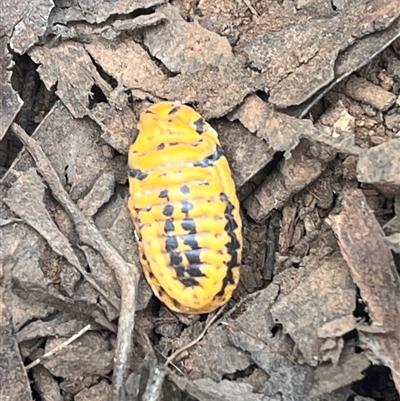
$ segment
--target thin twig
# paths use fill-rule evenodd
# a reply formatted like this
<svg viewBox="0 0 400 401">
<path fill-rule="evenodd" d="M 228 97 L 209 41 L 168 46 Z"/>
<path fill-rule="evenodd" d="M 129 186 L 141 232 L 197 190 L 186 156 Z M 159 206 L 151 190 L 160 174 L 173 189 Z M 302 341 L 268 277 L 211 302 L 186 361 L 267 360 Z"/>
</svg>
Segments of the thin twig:
<svg viewBox="0 0 400 401">
<path fill-rule="evenodd" d="M 181 353 L 187 349 L 193 346 L 199 342 L 205 335 L 209 328 L 217 319 L 222 313 L 225 308 L 226 305 L 224 305 L 206 324 L 203 330 L 197 338 L 185 345 L 181 347 L 171 354 L 167 359 L 163 366 L 166 367 Z"/>
<path fill-rule="evenodd" d="M 259 16 L 259 15 L 255 9 L 252 5 L 250 1 L 251 0 L 243 0 L 243 2 L 249 9 L 253 15 Z"/>
<path fill-rule="evenodd" d="M 63 342 L 57 346 L 53 349 L 46 353 L 40 358 L 37 359 L 25 367 L 26 372 L 27 371 L 36 366 L 40 364 L 43 360 L 48 358 L 52 356 L 61 350 L 65 348 L 74 341 L 80 337 L 89 330 L 90 330 L 91 326 L 89 323 L 87 326 L 86 326 L 77 333 L 69 338 L 69 339 Z"/>
<path fill-rule="evenodd" d="M 55 199 L 59 201 L 74 222 L 79 239 L 99 252 L 105 261 L 113 270 L 121 288 L 121 304 L 116 348 L 114 362 L 113 389 L 113 401 L 120 401 L 123 396 L 123 387 L 129 371 L 129 359 L 132 349 L 136 303 L 137 285 L 139 275 L 137 265 L 126 263 L 120 255 L 103 237 L 96 227 L 89 222 L 74 202 L 72 202 L 60 181 L 58 176 L 47 157 L 37 142 L 26 134 L 22 128 L 14 123 L 10 128 L 21 141 L 33 158 L 40 173 L 50 188 Z"/>
<path fill-rule="evenodd" d="M 183 376 L 185 376 L 184 372 L 174 363 L 172 361 L 168 363 L 176 369 L 174 370 L 176 370 Z M 156 348 L 155 347 L 155 351 L 157 351 L 160 356 L 166 360 L 169 358 L 167 357 L 160 351 Z"/>
</svg>

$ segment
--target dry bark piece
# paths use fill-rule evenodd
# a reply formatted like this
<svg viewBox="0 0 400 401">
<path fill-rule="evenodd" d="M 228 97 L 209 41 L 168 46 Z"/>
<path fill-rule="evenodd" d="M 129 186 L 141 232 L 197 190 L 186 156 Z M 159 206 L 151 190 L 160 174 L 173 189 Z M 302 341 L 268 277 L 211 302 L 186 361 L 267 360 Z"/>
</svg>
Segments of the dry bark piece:
<svg viewBox="0 0 400 401">
<path fill-rule="evenodd" d="M 119 300 L 121 295 L 119 287 L 114 274 L 111 268 L 105 263 L 103 259 L 93 248 L 83 245 L 81 245 L 80 248 L 84 253 L 87 262 L 92 276 L 100 286 L 106 290 L 108 294 L 112 294 L 113 299 Z M 118 311 L 111 307 L 103 300 L 99 298 L 99 303 L 104 309 L 106 313 L 108 320 L 112 321 L 118 317 Z"/>
<path fill-rule="evenodd" d="M 108 341 L 99 334 L 94 332 L 88 332 L 55 354 L 50 358 L 43 360 L 43 364 L 54 376 L 62 378 L 75 388 L 80 390 L 83 383 L 92 384 L 97 376 L 105 376 L 111 372 L 114 354 L 110 349 Z M 66 338 L 51 338 L 46 342 L 45 353 L 50 351 L 66 340 Z M 68 383 L 64 383 L 64 389 Z"/>
<path fill-rule="evenodd" d="M 279 396 L 283 399 L 290 401 L 301 401 L 306 399 L 310 399 L 309 395 L 315 380 L 312 368 L 306 365 L 300 366 L 290 361 L 284 356 L 272 351 L 266 344 L 253 335 L 247 334 L 247 331 L 237 330 L 228 327 L 229 338 L 234 346 L 250 354 L 251 358 L 255 364 L 261 368 L 270 376 L 264 387 L 263 392 L 264 396 L 268 396 L 274 399 Z"/>
<path fill-rule="evenodd" d="M 68 22 L 85 21 L 91 24 L 99 24 L 105 21 L 112 15 L 118 15 L 129 14 L 142 9 L 146 10 L 166 2 L 166 0 L 118 0 L 111 2 L 111 3 L 105 0 L 88 0 L 88 1 L 76 3 L 72 2 L 70 4 L 61 6 L 56 8 L 56 15 L 53 22 L 55 24 L 67 24 Z"/>
<path fill-rule="evenodd" d="M 398 391 L 400 392 L 400 350 L 398 346 L 400 339 L 400 284 L 398 275 L 391 252 L 384 242 L 384 233 L 372 211 L 368 206 L 364 194 L 359 190 L 345 190 L 342 197 L 341 212 L 337 215 L 330 215 L 328 222 L 332 227 L 337 237 L 343 256 L 347 263 L 354 281 L 360 290 L 361 297 L 368 306 L 368 310 L 372 325 L 358 325 L 358 331 L 362 330 L 366 348 L 369 348 L 375 359 L 381 361 L 391 368 L 394 381 Z"/>
<path fill-rule="evenodd" d="M 286 255 L 288 252 L 294 232 L 295 228 L 295 219 L 297 212 L 297 206 L 292 204 L 288 204 L 283 207 L 282 214 L 281 227 L 279 239 L 279 251 L 280 255 Z"/>
<path fill-rule="evenodd" d="M 196 399 L 200 401 L 261 401 L 265 399 L 263 394 L 259 394 L 253 393 L 253 387 L 249 384 L 224 379 L 218 382 L 218 383 L 209 378 L 199 379 L 193 381 L 189 381 L 180 377 L 173 376 L 173 379 L 180 389 L 188 393 Z"/>
<path fill-rule="evenodd" d="M 146 92 L 150 92 L 163 85 L 165 78 L 161 70 L 157 67 L 143 47 L 137 43 L 131 40 L 122 40 L 111 43 L 104 41 L 98 40 L 84 46 L 84 47 L 91 56 L 104 70 L 109 75 L 117 80 L 119 86 L 128 89 L 140 89 Z"/>
<path fill-rule="evenodd" d="M 99 401 L 112 401 L 112 389 L 111 385 L 107 383 L 108 382 L 104 380 L 97 384 L 94 385 L 89 388 L 84 389 L 74 396 L 74 401 L 92 401 L 94 400 Z"/>
<path fill-rule="evenodd" d="M 28 11 L 30 5 L 35 6 L 35 2 L 29 1 L 30 0 L 24 1 L 19 1 L 17 4 L 12 1 L 6 1 L 8 0 L 2 2 L 2 10 L 3 14 L 2 23 L 0 27 L 0 37 L 9 36 L 12 32 L 14 27 L 18 22 Z"/>
<path fill-rule="evenodd" d="M 227 64 L 233 61 L 234 58 L 231 47 L 227 39 L 205 29 L 196 21 L 189 23 L 182 18 L 177 8 L 170 5 L 166 5 L 158 8 L 158 11 L 164 13 L 169 22 L 147 29 L 144 36 L 144 43 L 147 47 L 151 55 L 159 59 L 171 72 L 185 74 L 195 73 L 207 67 L 217 67 L 222 64 Z"/>
<path fill-rule="evenodd" d="M 345 93 L 349 96 L 355 100 L 362 102 L 371 106 L 381 111 L 386 111 L 394 104 L 396 100 L 396 95 L 370 82 L 366 78 L 360 77 L 352 76 L 347 82 L 345 86 Z"/>
<path fill-rule="evenodd" d="M 113 162 L 104 156 L 101 146 L 101 129 L 93 122 L 88 119 L 76 120 L 61 102 L 57 102 L 34 132 L 32 137 L 40 143 L 62 183 L 68 190 L 70 198 L 75 201 L 84 197 L 92 188 L 101 173 L 108 173 L 113 171 Z M 13 166 L 13 170 L 25 170 L 33 163 L 24 150 Z"/>
<path fill-rule="evenodd" d="M 26 172 L 21 174 L 19 178 L 9 190 L 4 201 L 11 210 L 18 215 L 45 238 L 51 247 L 57 254 L 62 256 L 83 275 L 88 282 L 118 310 L 118 301 L 113 298 L 111 294 L 107 294 L 87 273 L 81 265 L 68 240 L 59 230 L 49 214 L 43 202 L 44 190 L 44 185 L 34 169 L 32 168 Z"/>
<path fill-rule="evenodd" d="M 400 18 L 383 31 L 377 31 L 364 37 L 360 38 L 350 47 L 343 52 L 339 54 L 335 64 L 335 79 L 308 102 L 298 116 L 299 118 L 303 118 L 308 115 L 309 111 L 336 85 L 355 71 L 356 71 L 363 67 L 373 60 L 378 54 L 384 50 L 400 37 Z"/>
<path fill-rule="evenodd" d="M 108 25 L 91 25 L 82 23 L 80 24 L 61 24 L 57 23 L 57 19 L 60 17 L 57 10 L 49 19 L 49 27 L 47 33 L 49 35 L 54 35 L 57 39 L 61 38 L 74 40 L 83 43 L 90 43 L 97 40 L 100 37 L 110 41 L 115 39 L 123 33 L 156 25 L 166 20 L 166 18 L 164 14 L 156 12 L 148 15 L 140 15 L 132 19 L 118 19 Z"/>
<path fill-rule="evenodd" d="M 30 400 L 32 399 L 29 381 L 21 357 L 17 342 L 13 333 L 13 327 L 10 313 L 2 298 L 0 301 L 0 333 L 1 355 L 2 362 L 0 365 L 0 384 L 2 400 L 7 401 L 12 401 L 17 399 L 22 400 Z"/>
<path fill-rule="evenodd" d="M 238 371 L 243 371 L 249 367 L 252 362 L 246 353 L 239 350 L 230 343 L 226 327 L 221 325 L 216 327 L 211 327 L 202 341 L 196 345 L 194 349 L 189 352 L 183 361 L 183 365 L 190 378 L 194 380 L 206 377 L 211 377 L 220 380 L 226 375 L 233 374 Z M 241 314 L 232 321 L 229 319 L 228 324 L 232 322 L 237 330 L 241 329 L 253 335 L 256 335 L 261 341 L 268 342 L 272 338 L 271 330 L 274 325 L 273 319 L 269 312 L 270 307 L 276 298 L 279 288 L 276 286 L 272 285 L 261 291 L 249 301 L 244 301 L 244 309 L 246 313 Z M 187 343 L 188 341 L 181 336 L 179 342 Z M 190 330 L 188 328 L 184 333 Z M 263 316 L 262 320 L 259 316 Z"/>
<path fill-rule="evenodd" d="M 243 371 L 251 365 L 251 361 L 245 353 L 237 350 L 231 345 L 225 328 L 220 326 L 210 331 L 203 341 L 198 344 L 193 353 L 189 352 L 189 356 L 184 361 L 184 365 L 185 371 L 189 373 L 191 379 L 198 379 L 204 377 L 214 377 L 220 381 L 225 374 L 233 374 L 237 371 Z"/>
<path fill-rule="evenodd" d="M 60 392 L 60 388 L 58 383 L 54 376 L 45 368 L 40 365 L 33 368 L 33 377 L 35 384 L 35 389 L 43 401 L 63 401 L 64 399 Z"/>
<path fill-rule="evenodd" d="M 129 365 L 129 359 L 132 348 L 136 299 L 138 279 L 138 269 L 136 264 L 126 263 L 116 250 L 106 242 L 96 227 L 89 223 L 76 205 L 69 198 L 51 164 L 42 150 L 35 140 L 29 137 L 18 125 L 14 124 L 12 127 L 14 133 L 21 141 L 30 153 L 34 160 L 38 169 L 50 188 L 55 199 L 57 199 L 73 220 L 78 234 L 81 241 L 91 246 L 99 252 L 107 263 L 111 266 L 121 287 L 121 304 L 115 356 L 115 362 L 113 372 L 113 396 L 115 400 L 120 400 L 122 396 L 124 382 L 127 378 Z"/>
<path fill-rule="evenodd" d="M 35 0 L 35 1 L 24 4 L 25 8 L 23 14 L 14 27 L 12 35 L 10 39 L 10 46 L 12 50 L 20 54 L 23 54 L 29 50 L 34 44 L 38 42 L 39 38 L 43 36 L 47 28 L 47 23 L 50 13 L 54 6 L 54 3 L 50 0 Z"/>
<path fill-rule="evenodd" d="M 113 201 L 108 204 L 108 207 L 98 213 L 94 219 L 97 226 L 106 239 L 123 255 L 125 260 L 137 266 L 140 266 L 139 254 L 137 248 L 137 244 L 134 237 L 134 231 L 131 217 L 128 209 L 126 206 L 126 200 L 117 195 Z M 140 275 L 138 287 L 138 294 L 136 302 L 136 310 L 144 310 L 153 296 L 153 292 L 144 277 L 140 270 Z M 103 274 L 104 284 L 108 281 L 108 285 L 113 285 L 118 295 L 121 291 L 113 284 L 113 280 L 109 277 L 114 275 L 108 266 L 96 258 L 103 268 L 99 270 L 99 275 Z"/>
<path fill-rule="evenodd" d="M 357 176 L 359 181 L 365 183 L 372 184 L 380 191 L 387 196 L 397 195 L 400 191 L 400 167 L 399 163 L 400 145 L 400 139 L 395 138 L 375 147 L 369 149 L 365 152 L 361 153 L 357 167 Z"/>
<path fill-rule="evenodd" d="M 354 309 L 354 301 L 356 297 L 356 290 L 348 271 L 345 261 L 339 256 L 331 256 L 322 261 L 318 254 L 312 254 L 305 261 L 305 273 L 296 287 L 288 293 L 279 297 L 272 307 L 271 312 L 274 318 L 282 324 L 284 332 L 289 334 L 296 343 L 299 350 L 308 364 L 315 365 L 320 358 L 320 350 L 321 342 L 318 337 L 317 330 L 327 322 L 351 315 Z M 307 310 L 306 315 L 301 311 Z"/>
<path fill-rule="evenodd" d="M 346 315 L 335 319 L 334 319 L 322 325 L 318 328 L 317 333 L 319 338 L 326 338 L 343 336 L 356 328 L 356 318 L 352 315 Z"/>
<path fill-rule="evenodd" d="M 109 201 L 111 197 L 114 193 L 115 185 L 115 179 L 113 173 L 103 173 L 95 182 L 92 188 L 88 194 L 80 201 L 78 205 L 81 209 L 85 216 L 89 218 L 95 215 L 102 206 Z"/>
<path fill-rule="evenodd" d="M 267 164 L 273 159 L 273 151 L 265 141 L 253 135 L 244 127 L 240 123 L 236 122 L 228 124 L 223 121 L 216 123 L 216 127 L 222 147 L 226 155 L 231 167 L 233 176 L 237 187 L 241 187 L 252 178 Z"/>
<path fill-rule="evenodd" d="M 278 167 L 261 185 L 259 189 L 245 201 L 245 207 L 252 218 L 258 222 L 263 221 L 274 208 L 279 209 L 289 200 L 291 196 L 300 191 L 320 176 L 326 166 L 336 156 L 336 150 L 345 153 L 358 153 L 358 148 L 354 146 L 353 120 L 342 106 L 340 113 L 334 113 L 334 117 L 329 120 L 332 126 L 321 125 L 321 130 L 316 129 L 310 120 L 300 120 L 275 111 L 257 96 L 253 95 L 248 97 L 238 110 L 229 115 L 230 120 L 238 119 L 248 129 L 264 139 L 271 148 L 271 151 L 285 151 L 286 159 L 281 161 Z"/>
<path fill-rule="evenodd" d="M 270 103 L 283 108 L 300 104 L 305 101 L 317 91 L 331 82 L 334 78 L 334 67 L 338 54 L 354 43 L 357 39 L 387 27 L 399 16 L 400 12 L 398 5 L 390 0 L 383 1 L 376 0 L 371 3 L 347 6 L 338 14 L 308 21 L 295 22 L 279 30 L 257 37 L 244 48 L 253 66 L 263 72 L 263 80 L 264 88 L 270 88 Z"/>
<path fill-rule="evenodd" d="M 386 237 L 384 239 L 385 244 L 394 252 L 400 254 L 400 233 L 396 233 Z"/>
<path fill-rule="evenodd" d="M 277 169 L 270 175 L 266 179 L 253 195 L 252 195 L 244 202 L 244 206 L 251 218 L 257 222 L 262 222 L 269 214 L 274 209 L 279 209 L 289 200 L 291 196 L 305 188 L 306 186 L 319 177 L 326 167 L 327 163 L 335 157 L 336 153 L 331 147 L 302 139 L 298 147 L 292 151 L 290 159 L 285 159 L 281 161 Z"/>
<path fill-rule="evenodd" d="M 354 354 L 354 347 L 349 347 L 344 353 L 338 365 L 325 365 L 319 366 L 316 372 L 316 383 L 310 394 L 314 397 L 336 390 L 349 384 L 363 379 L 364 375 L 363 373 L 370 365 L 368 359 L 362 354 Z"/>
<path fill-rule="evenodd" d="M 266 142 L 275 152 L 280 151 L 284 151 L 289 152 L 295 148 L 299 143 L 300 138 L 303 132 L 313 130 L 308 120 L 297 120 L 284 114 L 275 112 L 273 108 L 255 95 L 250 95 L 239 108 L 228 116 L 231 121 L 238 119 L 251 133 L 256 133 L 258 138 L 263 138 Z"/>
<path fill-rule="evenodd" d="M 169 100 L 174 101 L 178 99 L 190 103 L 197 104 L 197 109 L 206 119 L 222 117 L 234 109 L 247 95 L 255 90 L 257 73 L 245 68 L 241 62 L 234 58 L 230 63 L 222 64 L 217 67 L 207 67 L 192 74 L 182 74 L 168 79 L 163 86 L 154 91 L 154 95 Z"/>
<path fill-rule="evenodd" d="M 47 89 L 51 90 L 57 82 L 56 93 L 61 100 L 75 118 L 82 118 L 87 115 L 96 122 L 105 133 L 101 136 L 120 152 L 127 153 L 131 140 L 131 136 L 136 124 L 134 115 L 128 104 L 128 98 L 122 87 L 112 88 L 110 84 L 103 79 L 93 62 L 84 45 L 70 41 L 61 43 L 54 49 L 47 45 L 33 48 L 29 53 L 32 59 L 40 65 L 37 70 Z M 99 92 L 107 101 L 101 100 L 97 103 L 92 100 Z"/>
<path fill-rule="evenodd" d="M 222 116 L 231 111 L 248 94 L 258 86 L 255 77 L 259 75 L 245 68 L 242 62 L 234 57 L 228 41 L 216 34 L 204 29 L 196 22 L 188 23 L 182 19 L 176 8 L 169 6 L 160 8 L 169 20 L 167 23 L 149 29 L 145 34 L 145 43 L 152 55 L 160 59 L 171 72 L 181 72 L 178 76 L 167 79 L 164 84 L 153 90 L 152 94 L 160 98 L 171 100 L 180 100 L 196 104 L 200 113 L 207 119 Z"/>
<path fill-rule="evenodd" d="M 20 110 L 23 104 L 23 102 L 17 92 L 13 89 L 11 84 L 12 68 L 13 64 L 12 57 L 8 50 L 7 46 L 8 38 L 5 36 L 0 38 L 0 99 L 0 141 L 2 140 L 12 122 Z M 9 15 L 3 8 L 3 23 L 5 23 L 4 16 Z M 3 2 L 1 7 L 6 7 L 10 5 Z M 18 6 L 16 5 L 12 8 L 18 10 Z"/>
<path fill-rule="evenodd" d="M 51 320 L 41 321 L 43 320 L 37 320 L 31 323 L 24 327 L 16 334 L 16 338 L 19 343 L 30 340 L 37 339 L 44 337 L 70 337 L 81 330 L 87 325 L 87 321 L 83 321 L 72 319 L 67 319 L 60 315 L 55 318 Z"/>
<path fill-rule="evenodd" d="M 40 249 L 45 247 L 45 240 L 41 237 L 31 228 L 25 224 L 20 223 L 15 225 L 1 228 L 0 254 L 6 256 L 1 262 L 1 272 L 2 282 L 0 290 L 11 314 L 14 331 L 17 332 L 30 321 L 38 319 L 44 319 L 55 313 L 54 307 L 50 305 L 49 299 L 52 296 L 47 293 L 47 287 L 43 284 L 45 278 L 39 264 L 36 261 L 32 248 L 36 247 Z M 29 266 L 18 276 L 14 271 L 18 269 L 18 265 L 21 253 L 24 254 L 28 253 L 28 257 L 21 261 L 21 266 Z M 0 214 L 6 207 L 4 203 L 0 203 Z M 35 282 L 35 278 L 39 281 L 33 285 L 33 292 L 29 291 L 30 285 Z M 20 277 L 24 280 L 30 280 L 26 287 L 22 281 L 21 283 Z M 7 207 L 7 213 L 11 213 Z M 18 291 L 18 288 L 23 289 Z"/>
<path fill-rule="evenodd" d="M 126 382 L 126 400 L 132 400 L 141 399 L 144 401 L 158 401 L 161 399 L 173 399 L 176 397 L 169 398 L 165 391 L 161 390 L 166 390 L 166 386 L 163 386 L 165 374 L 166 374 L 165 370 L 160 368 L 159 363 L 151 351 L 146 357 L 136 370 L 135 372 L 131 373 Z"/>
</svg>

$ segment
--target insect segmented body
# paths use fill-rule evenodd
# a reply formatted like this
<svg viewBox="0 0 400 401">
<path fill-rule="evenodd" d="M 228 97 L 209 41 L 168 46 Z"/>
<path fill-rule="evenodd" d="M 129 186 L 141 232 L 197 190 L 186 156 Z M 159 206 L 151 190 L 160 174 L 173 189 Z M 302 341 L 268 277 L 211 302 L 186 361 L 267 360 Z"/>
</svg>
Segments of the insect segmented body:
<svg viewBox="0 0 400 401">
<path fill-rule="evenodd" d="M 156 296 L 172 310 L 190 314 L 209 313 L 229 300 L 239 281 L 239 268 L 242 252 L 242 226 L 235 186 L 227 160 L 222 151 L 216 132 L 198 113 L 188 106 L 172 102 L 161 102 L 150 107 L 142 114 L 138 125 L 139 133 L 130 149 L 128 163 L 130 195 L 128 204 L 137 235 L 141 261 L 146 278 Z"/>
</svg>

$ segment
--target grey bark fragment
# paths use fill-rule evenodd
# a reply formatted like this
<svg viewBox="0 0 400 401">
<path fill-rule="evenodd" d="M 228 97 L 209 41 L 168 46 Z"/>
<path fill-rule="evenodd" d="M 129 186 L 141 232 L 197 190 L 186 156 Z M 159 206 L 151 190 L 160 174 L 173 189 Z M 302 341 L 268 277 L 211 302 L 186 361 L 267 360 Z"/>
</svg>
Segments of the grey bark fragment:
<svg viewBox="0 0 400 401">
<path fill-rule="evenodd" d="M 395 94 L 385 90 L 381 87 L 373 84 L 364 78 L 360 78 L 353 75 L 346 84 L 345 89 L 345 93 L 349 96 L 356 100 L 360 101 L 369 105 L 381 111 L 385 111 L 389 109 L 395 102 L 396 98 Z"/>
<path fill-rule="evenodd" d="M 43 401 L 63 401 L 64 399 L 61 394 L 60 390 L 59 385 L 56 379 L 47 369 L 40 365 L 37 365 L 33 370 L 33 376 L 35 383 L 35 388 L 38 392 L 40 396 Z"/>
<path fill-rule="evenodd" d="M 78 2 L 78 4 L 69 5 L 61 8 L 57 8 L 55 17 L 52 22 L 54 24 L 62 24 L 66 25 L 69 22 L 86 21 L 91 24 L 99 24 L 105 21 L 112 15 L 129 14 L 137 10 L 150 8 L 165 3 L 167 0 L 118 0 L 110 2 L 103 0 L 88 0 Z"/>
<path fill-rule="evenodd" d="M 395 138 L 375 147 L 371 148 L 360 154 L 359 161 L 357 167 L 357 177 L 360 182 L 371 184 L 377 187 L 378 190 L 389 196 L 397 195 L 400 191 L 400 139 Z"/>
<path fill-rule="evenodd" d="M 197 22 L 187 23 L 181 16 L 177 8 L 167 5 L 157 9 L 164 14 L 169 22 L 149 29 L 145 32 L 144 43 L 148 48 L 152 55 L 162 61 L 171 72 L 179 72 L 183 74 L 194 73 L 209 66 L 217 66 L 231 62 L 234 58 L 231 47 L 227 39 L 220 36 L 203 28 Z"/>
<path fill-rule="evenodd" d="M 386 28 L 397 19 L 400 13 L 398 4 L 390 0 L 376 1 L 369 4 L 349 5 L 342 10 L 340 14 L 328 16 L 324 18 L 298 22 L 274 32 L 261 35 L 248 44 L 245 49 L 253 66 L 263 73 L 264 88 L 270 89 L 270 103 L 283 108 L 299 104 L 305 101 L 320 89 L 332 82 L 335 76 L 334 71 L 335 62 L 339 54 L 353 44 L 356 40 L 376 31 Z M 282 49 L 287 49 L 283 53 Z"/>
<path fill-rule="evenodd" d="M 10 47 L 17 53 L 22 54 L 26 53 L 34 44 L 36 44 L 46 31 L 47 27 L 47 23 L 50 13 L 54 6 L 53 0 L 37 0 L 29 3 L 29 7 L 25 9 L 24 15 L 22 17 L 14 27 L 12 35 L 10 39 Z"/>
<path fill-rule="evenodd" d="M 322 343 L 318 338 L 318 329 L 325 323 L 346 316 L 351 316 L 354 309 L 354 300 L 356 296 L 356 290 L 349 273 L 346 263 L 340 256 L 336 256 L 322 261 L 319 257 L 308 257 L 305 263 L 306 272 L 301 281 L 290 293 L 279 297 L 277 301 L 272 307 L 271 312 L 275 319 L 282 323 L 284 331 L 290 334 L 308 364 L 315 366 L 320 358 L 320 347 Z M 319 290 L 311 292 L 311 288 Z M 307 309 L 306 315 L 302 312 Z"/>
<path fill-rule="evenodd" d="M 18 346 L 18 344 L 14 336 L 11 315 L 2 299 L 0 302 L 0 335 L 1 353 L 0 376 L 0 385 L 2 401 L 27 400 L 32 400 L 31 391 L 28 378 L 26 373 Z"/>
</svg>

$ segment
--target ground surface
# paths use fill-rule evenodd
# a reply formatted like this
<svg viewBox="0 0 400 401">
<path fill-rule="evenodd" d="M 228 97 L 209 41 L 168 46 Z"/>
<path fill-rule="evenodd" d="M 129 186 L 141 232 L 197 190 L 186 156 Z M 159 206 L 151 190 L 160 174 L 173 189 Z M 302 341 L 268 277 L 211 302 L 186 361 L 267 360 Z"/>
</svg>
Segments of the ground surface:
<svg viewBox="0 0 400 401">
<path fill-rule="evenodd" d="M 3 400 L 78 401 L 135 400 L 287 401 L 398 400 L 400 388 L 400 287 L 399 281 L 400 223 L 400 6 L 398 0 L 244 0 L 212 1 L 119 0 L 113 1 L 38 0 L 27 2 L 4 2 L 4 25 L 1 29 L 2 59 L 0 149 L 1 187 L 0 219 L 1 291 L 1 343 L 0 390 Z M 140 113 L 152 103 L 162 100 L 181 100 L 195 107 L 216 129 L 232 169 L 242 207 L 244 247 L 240 284 L 229 304 L 200 341 L 178 355 L 167 368 L 157 371 L 172 353 L 198 337 L 212 316 L 183 316 L 172 313 L 154 297 L 142 275 L 130 217 L 126 207 L 128 191 L 126 172 L 127 153 Z M 20 127 L 37 141 L 22 148 Z M 44 150 L 44 156 L 30 156 L 32 146 Z M 78 333 L 78 338 L 69 344 L 63 342 Z M 59 351 L 42 357 L 64 343 Z M 26 368 L 39 357 L 41 363 Z"/>
</svg>

